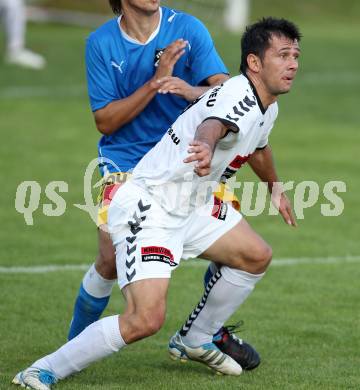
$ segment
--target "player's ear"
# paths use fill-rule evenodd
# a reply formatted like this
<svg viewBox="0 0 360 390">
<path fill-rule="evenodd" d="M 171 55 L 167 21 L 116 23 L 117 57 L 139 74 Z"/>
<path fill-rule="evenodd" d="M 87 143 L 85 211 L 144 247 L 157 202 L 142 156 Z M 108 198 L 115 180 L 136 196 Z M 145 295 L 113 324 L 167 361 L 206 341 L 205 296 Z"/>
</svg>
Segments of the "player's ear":
<svg viewBox="0 0 360 390">
<path fill-rule="evenodd" d="M 260 71 L 261 67 L 261 61 L 259 57 L 254 54 L 249 54 L 247 57 L 248 68 L 252 71 L 256 73 L 257 73 Z"/>
</svg>

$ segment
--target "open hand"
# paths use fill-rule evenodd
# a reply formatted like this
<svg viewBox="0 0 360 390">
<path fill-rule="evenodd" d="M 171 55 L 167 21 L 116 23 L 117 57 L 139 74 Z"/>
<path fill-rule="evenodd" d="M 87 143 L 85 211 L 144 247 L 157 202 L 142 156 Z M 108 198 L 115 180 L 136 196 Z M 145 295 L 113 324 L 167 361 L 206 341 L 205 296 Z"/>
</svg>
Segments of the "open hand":
<svg viewBox="0 0 360 390">
<path fill-rule="evenodd" d="M 292 209 L 291 204 L 285 193 L 281 192 L 280 199 L 278 205 L 275 205 L 278 209 L 285 222 L 286 223 L 291 226 L 296 227 L 297 225 Z"/>
<path fill-rule="evenodd" d="M 178 96 L 183 98 L 188 101 L 193 101 L 198 97 L 196 93 L 195 88 L 183 80 L 177 77 L 169 76 L 160 79 L 159 82 L 161 86 L 158 92 L 162 94 L 168 94 L 166 93 L 174 94 Z"/>
<path fill-rule="evenodd" d="M 189 42 L 182 39 L 178 39 L 166 47 L 160 58 L 158 66 L 155 75 L 155 79 L 159 79 L 166 76 L 171 76 L 173 72 L 174 67 L 179 58 L 185 53 L 185 48 Z"/>
<path fill-rule="evenodd" d="M 194 167 L 194 172 L 200 177 L 208 175 L 210 173 L 211 163 L 213 152 L 210 146 L 206 143 L 198 140 L 193 140 L 189 145 L 188 153 L 191 155 L 185 159 L 183 163 L 188 163 L 196 161 L 197 162 Z"/>
</svg>

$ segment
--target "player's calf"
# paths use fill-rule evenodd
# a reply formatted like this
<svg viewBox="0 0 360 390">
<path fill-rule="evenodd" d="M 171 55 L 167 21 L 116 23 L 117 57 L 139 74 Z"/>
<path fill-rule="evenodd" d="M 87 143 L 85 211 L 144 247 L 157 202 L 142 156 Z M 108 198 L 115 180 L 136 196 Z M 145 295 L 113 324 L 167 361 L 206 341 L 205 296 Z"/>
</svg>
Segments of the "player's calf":
<svg viewBox="0 0 360 390">
<path fill-rule="evenodd" d="M 161 328 L 165 320 L 165 306 L 160 304 L 158 307 L 150 307 L 146 309 L 142 309 L 130 314 L 124 314 L 121 318 L 121 332 L 126 343 L 128 344 L 156 334 Z"/>
<path fill-rule="evenodd" d="M 68 335 L 68 340 L 72 339 L 82 332 L 88 326 L 99 319 L 106 307 L 109 301 L 111 292 L 117 277 L 115 255 L 115 250 L 112 244 L 109 234 L 99 228 L 98 234 L 99 246 L 99 250 L 95 265 L 90 268 L 84 277 L 77 296 L 74 307 L 73 316 Z"/>
</svg>

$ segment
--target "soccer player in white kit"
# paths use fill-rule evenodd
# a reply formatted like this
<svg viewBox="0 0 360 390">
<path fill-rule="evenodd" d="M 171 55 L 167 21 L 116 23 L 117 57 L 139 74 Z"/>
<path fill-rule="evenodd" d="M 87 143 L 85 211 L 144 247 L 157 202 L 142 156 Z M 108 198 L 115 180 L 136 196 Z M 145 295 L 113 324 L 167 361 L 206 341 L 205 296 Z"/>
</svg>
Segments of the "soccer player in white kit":
<svg viewBox="0 0 360 390">
<path fill-rule="evenodd" d="M 213 335 L 247 298 L 264 274 L 271 260 L 271 248 L 249 225 L 239 213 L 212 195 L 213 187 L 238 169 L 247 160 L 260 179 L 267 182 L 271 193 L 278 180 L 268 139 L 278 113 L 277 96 L 289 92 L 298 69 L 300 31 L 294 24 L 284 19 L 265 18 L 247 28 L 242 39 L 242 74 L 207 92 L 180 115 L 158 144 L 145 155 L 134 170 L 132 178 L 118 190 L 109 208 L 109 228 L 117 254 L 117 268 L 119 284 L 128 304 L 124 314 L 106 317 L 92 324 L 76 337 L 55 352 L 37 361 L 13 380 L 18 384 L 25 384 L 35 389 L 46 390 L 55 382 L 83 369 L 90 364 L 136 341 L 154 334 L 160 329 L 165 319 L 167 290 L 172 271 L 178 267 L 180 260 L 198 256 L 211 260 L 215 259 L 221 266 L 207 284 L 204 295 L 182 328 L 170 339 L 169 352 L 175 358 L 197 360 L 223 374 L 240 375 L 243 369 L 237 362 L 217 348 L 212 339 Z M 295 226 L 290 203 L 282 192 L 278 206 L 280 213 L 287 224 Z"/>
</svg>

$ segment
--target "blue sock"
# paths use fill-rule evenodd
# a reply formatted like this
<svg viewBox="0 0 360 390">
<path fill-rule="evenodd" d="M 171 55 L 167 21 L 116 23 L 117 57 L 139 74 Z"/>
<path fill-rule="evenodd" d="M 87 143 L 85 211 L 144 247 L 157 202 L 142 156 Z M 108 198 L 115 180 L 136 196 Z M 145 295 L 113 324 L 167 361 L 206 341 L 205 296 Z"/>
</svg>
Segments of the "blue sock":
<svg viewBox="0 0 360 390">
<path fill-rule="evenodd" d="M 101 298 L 97 298 L 92 296 L 86 292 L 82 284 L 81 284 L 74 308 L 73 318 L 71 322 L 68 336 L 68 340 L 72 339 L 82 332 L 85 328 L 94 322 L 98 320 L 109 302 L 110 296 L 105 297 Z"/>
</svg>

